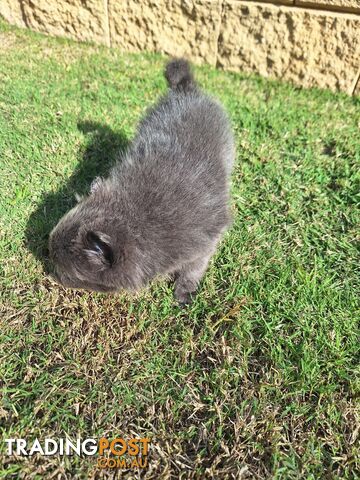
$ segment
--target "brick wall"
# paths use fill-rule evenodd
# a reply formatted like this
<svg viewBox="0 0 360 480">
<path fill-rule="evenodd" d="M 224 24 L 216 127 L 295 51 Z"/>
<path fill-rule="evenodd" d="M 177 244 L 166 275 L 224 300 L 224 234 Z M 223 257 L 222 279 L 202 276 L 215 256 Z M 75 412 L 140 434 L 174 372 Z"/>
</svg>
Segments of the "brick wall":
<svg viewBox="0 0 360 480">
<path fill-rule="evenodd" d="M 277 0 L 271 1 L 231 0 L 0 0 L 0 14 L 11 23 L 49 34 L 69 37 L 77 40 L 101 43 L 127 51 L 155 51 L 173 55 L 183 55 L 198 63 L 205 62 L 228 70 L 256 72 L 266 77 L 280 78 L 305 86 L 316 86 L 360 94 L 360 0 Z"/>
</svg>

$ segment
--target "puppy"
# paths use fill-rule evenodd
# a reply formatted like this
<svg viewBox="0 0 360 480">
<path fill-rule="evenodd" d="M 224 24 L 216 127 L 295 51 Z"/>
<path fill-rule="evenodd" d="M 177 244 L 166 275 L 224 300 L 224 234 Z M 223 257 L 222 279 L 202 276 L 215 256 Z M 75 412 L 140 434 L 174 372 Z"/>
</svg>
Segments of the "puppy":
<svg viewBox="0 0 360 480">
<path fill-rule="evenodd" d="M 229 209 L 229 179 L 234 157 L 234 140 L 227 116 L 218 102 L 205 95 L 197 86 L 187 61 L 177 58 L 166 65 L 165 74 L 169 88 L 168 94 L 149 110 L 139 126 L 135 139 L 106 179 L 96 178 L 92 183 L 89 196 L 83 199 L 64 216 L 50 234 L 49 249 L 55 268 L 55 277 L 63 286 L 105 292 L 139 289 L 160 274 L 172 274 L 175 279 L 175 298 L 182 304 L 188 304 L 194 294 L 221 237 L 231 221 Z"/>
</svg>

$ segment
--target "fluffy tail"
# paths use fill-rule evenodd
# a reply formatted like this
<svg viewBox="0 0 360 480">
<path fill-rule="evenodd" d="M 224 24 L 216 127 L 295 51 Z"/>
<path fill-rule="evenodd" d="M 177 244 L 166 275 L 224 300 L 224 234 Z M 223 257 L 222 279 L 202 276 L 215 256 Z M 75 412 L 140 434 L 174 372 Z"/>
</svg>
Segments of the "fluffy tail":
<svg viewBox="0 0 360 480">
<path fill-rule="evenodd" d="M 196 85 L 190 66 L 189 62 L 184 59 L 173 59 L 166 65 L 165 72 L 165 77 L 171 89 L 185 92 L 193 90 L 196 86 Z"/>
</svg>

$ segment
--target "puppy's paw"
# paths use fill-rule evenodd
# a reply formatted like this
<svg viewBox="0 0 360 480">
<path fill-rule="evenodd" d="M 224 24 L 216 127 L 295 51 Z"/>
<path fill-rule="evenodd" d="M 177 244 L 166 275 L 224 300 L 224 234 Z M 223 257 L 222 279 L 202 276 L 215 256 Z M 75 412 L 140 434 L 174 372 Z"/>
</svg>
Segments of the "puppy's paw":
<svg viewBox="0 0 360 480">
<path fill-rule="evenodd" d="M 177 285 L 175 289 L 174 295 L 177 301 L 181 307 L 184 307 L 191 304 L 193 300 L 193 296 L 195 292 L 191 292 L 186 289 L 182 287 Z"/>
<path fill-rule="evenodd" d="M 103 179 L 100 177 L 96 177 L 92 182 L 90 188 L 90 194 L 92 194 L 96 192 L 102 185 L 103 183 Z"/>
<path fill-rule="evenodd" d="M 81 195 L 77 193 L 75 193 L 75 198 L 77 203 L 79 203 L 85 199 L 85 196 L 83 195 Z"/>
</svg>

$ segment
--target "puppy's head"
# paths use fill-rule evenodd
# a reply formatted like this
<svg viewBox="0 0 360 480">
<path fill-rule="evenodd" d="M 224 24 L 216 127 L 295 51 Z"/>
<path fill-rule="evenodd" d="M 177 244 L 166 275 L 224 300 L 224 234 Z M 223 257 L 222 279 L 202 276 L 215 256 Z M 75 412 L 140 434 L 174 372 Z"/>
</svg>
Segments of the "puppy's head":
<svg viewBox="0 0 360 480">
<path fill-rule="evenodd" d="M 62 218 L 50 234 L 49 245 L 50 256 L 54 266 L 54 278 L 65 287 L 80 288 L 97 291 L 107 292 L 129 287 L 122 279 L 127 277 L 121 274 L 125 263 L 125 252 L 128 239 L 125 226 L 120 224 L 118 219 L 114 220 L 111 214 L 111 208 L 105 198 L 99 198 L 92 195 L 82 200 Z"/>
</svg>

